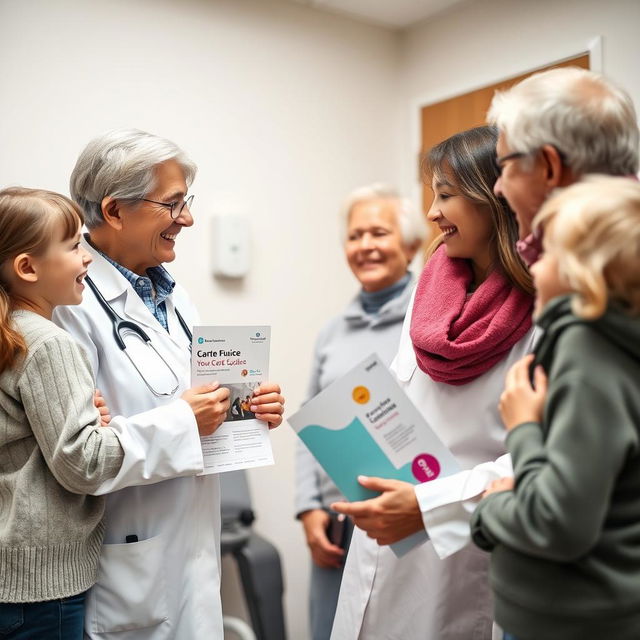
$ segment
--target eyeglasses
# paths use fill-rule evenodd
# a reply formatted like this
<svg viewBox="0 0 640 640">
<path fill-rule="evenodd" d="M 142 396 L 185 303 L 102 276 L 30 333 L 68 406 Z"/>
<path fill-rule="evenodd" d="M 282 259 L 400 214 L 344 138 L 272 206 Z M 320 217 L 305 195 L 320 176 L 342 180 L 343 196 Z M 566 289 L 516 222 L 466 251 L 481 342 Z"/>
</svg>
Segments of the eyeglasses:
<svg viewBox="0 0 640 640">
<path fill-rule="evenodd" d="M 189 197 L 180 201 L 169 203 L 161 202 L 148 199 L 144 198 L 141 198 L 138 200 L 156 204 L 169 209 L 171 218 L 175 219 L 180 216 L 185 207 L 190 210 L 194 197 L 194 195 L 190 195 Z"/>
<path fill-rule="evenodd" d="M 542 146 L 541 148 L 528 152 L 513 152 L 496 158 L 496 165 L 500 173 L 502 172 L 505 162 L 515 159 L 519 159 L 528 156 L 534 155 L 543 149 Z M 555 146 L 551 145 L 555 149 L 561 161 L 563 166 L 567 166 L 566 154 Z"/>
<path fill-rule="evenodd" d="M 496 165 L 500 173 L 503 169 L 505 163 L 510 160 L 517 159 L 525 157 L 531 154 L 523 152 L 513 152 L 496 158 Z"/>
</svg>

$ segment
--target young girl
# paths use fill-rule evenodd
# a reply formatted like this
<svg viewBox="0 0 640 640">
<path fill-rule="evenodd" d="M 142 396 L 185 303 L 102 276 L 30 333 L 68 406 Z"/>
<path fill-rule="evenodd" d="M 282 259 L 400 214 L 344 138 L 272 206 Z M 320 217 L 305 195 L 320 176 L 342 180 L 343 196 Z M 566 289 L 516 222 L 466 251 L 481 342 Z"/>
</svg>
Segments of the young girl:
<svg viewBox="0 0 640 640">
<path fill-rule="evenodd" d="M 526 357 L 510 370 L 500 406 L 515 470 L 515 484 L 496 482 L 476 510 L 472 523 L 474 542 L 483 549 L 491 550 L 491 580 L 495 595 L 496 617 L 508 637 L 518 640 L 604 638 L 635 640 L 640 637 L 640 416 L 640 184 L 624 178 L 594 177 L 568 188 L 546 202 L 535 221 L 538 228 L 544 226 L 544 256 L 532 269 L 537 293 L 536 316 L 545 333 L 533 356 Z M 531 385 L 530 366 L 535 367 Z"/>
<path fill-rule="evenodd" d="M 435 198 L 427 217 L 441 229 L 437 247 L 423 270 L 402 331 L 398 353 L 392 368 L 401 386 L 466 471 L 461 474 L 464 485 L 476 466 L 504 455 L 504 435 L 496 407 L 507 369 L 532 348 L 531 309 L 533 288 L 528 273 L 516 253 L 517 225 L 511 209 L 492 192 L 499 173 L 495 163 L 496 129 L 481 127 L 454 135 L 431 150 L 426 163 Z M 416 486 L 398 481 L 366 479 L 361 483 L 375 490 L 384 490 L 383 496 L 359 503 L 332 505 L 334 509 L 355 516 L 356 528 L 346 564 L 332 636 L 334 640 L 364 639 L 373 640 L 429 638 L 435 640 L 489 640 L 493 634 L 491 594 L 487 579 L 488 559 L 470 544 L 442 561 L 437 555 L 442 552 L 443 526 L 461 533 L 468 544 L 468 519 L 460 525 L 432 512 L 434 502 L 454 503 L 454 513 L 468 514 L 460 502 L 462 493 L 451 489 L 451 475 Z M 377 509 L 404 515 L 393 501 L 403 501 L 410 500 L 412 520 L 402 519 L 399 538 L 425 527 L 431 539 L 398 558 L 390 548 L 377 545 L 375 530 L 378 515 L 358 517 L 360 509 Z"/>
<path fill-rule="evenodd" d="M 70 336 L 50 321 L 55 305 L 77 305 L 82 299 L 84 277 L 91 257 L 78 245 L 83 216 L 77 205 L 61 195 L 44 190 L 9 188 L 0 192 L 0 637 L 13 640 L 39 638 L 66 640 L 82 639 L 85 591 L 95 582 L 103 533 L 104 498 L 87 496 L 102 482 L 117 475 L 125 454 L 113 429 L 101 428 L 100 413 L 94 405 L 92 374 L 86 357 Z"/>
</svg>

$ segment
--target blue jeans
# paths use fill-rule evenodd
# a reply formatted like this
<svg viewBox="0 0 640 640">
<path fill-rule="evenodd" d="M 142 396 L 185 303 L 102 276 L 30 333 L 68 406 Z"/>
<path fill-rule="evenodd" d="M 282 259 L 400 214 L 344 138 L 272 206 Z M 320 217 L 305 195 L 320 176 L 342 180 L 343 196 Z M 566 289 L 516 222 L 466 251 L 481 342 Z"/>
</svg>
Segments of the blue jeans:
<svg viewBox="0 0 640 640">
<path fill-rule="evenodd" d="M 36 639 L 57 640 L 82 640 L 83 636 L 85 592 L 67 598 L 42 602 L 28 603 L 0 603 L 0 640 L 32 640 Z"/>
<path fill-rule="evenodd" d="M 516 637 L 509 633 L 507 633 L 505 632 L 503 636 L 503 640 L 518 640 Z"/>
</svg>

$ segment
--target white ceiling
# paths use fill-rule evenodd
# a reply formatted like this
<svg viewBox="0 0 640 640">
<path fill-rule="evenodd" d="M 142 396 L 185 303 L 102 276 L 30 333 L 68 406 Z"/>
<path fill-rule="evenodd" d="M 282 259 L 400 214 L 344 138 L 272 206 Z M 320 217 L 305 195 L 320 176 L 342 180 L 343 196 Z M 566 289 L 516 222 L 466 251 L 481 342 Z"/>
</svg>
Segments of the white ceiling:
<svg viewBox="0 0 640 640">
<path fill-rule="evenodd" d="M 290 0 L 319 10 L 349 15 L 354 18 L 396 29 L 404 28 L 434 15 L 452 6 L 470 0 Z"/>
</svg>

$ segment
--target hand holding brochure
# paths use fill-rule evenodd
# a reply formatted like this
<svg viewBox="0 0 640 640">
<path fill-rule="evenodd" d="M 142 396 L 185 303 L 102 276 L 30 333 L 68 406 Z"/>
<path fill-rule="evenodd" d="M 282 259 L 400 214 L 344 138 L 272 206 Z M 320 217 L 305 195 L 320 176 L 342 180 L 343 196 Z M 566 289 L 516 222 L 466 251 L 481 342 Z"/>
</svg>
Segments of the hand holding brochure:
<svg viewBox="0 0 640 640">
<path fill-rule="evenodd" d="M 191 381 L 193 386 L 216 381 L 230 390 L 230 408 L 226 420 L 212 435 L 201 438 L 204 461 L 204 474 L 215 473 L 268 465 L 274 463 L 267 423 L 256 419 L 254 413 L 250 410 L 254 389 L 267 380 L 269 363 L 270 327 L 258 326 L 245 327 L 239 326 L 195 326 L 193 330 Z"/>
<path fill-rule="evenodd" d="M 459 466 L 452 454 L 443 444 L 376 355 L 371 355 L 308 402 L 287 420 L 340 490 L 351 502 L 376 497 L 376 493 L 361 486 L 357 481 L 357 475 L 363 475 L 402 480 L 415 484 L 429 481 L 460 471 Z M 408 550 L 401 543 L 392 546 L 398 555 Z M 419 540 L 427 539 L 424 533 Z"/>
</svg>

